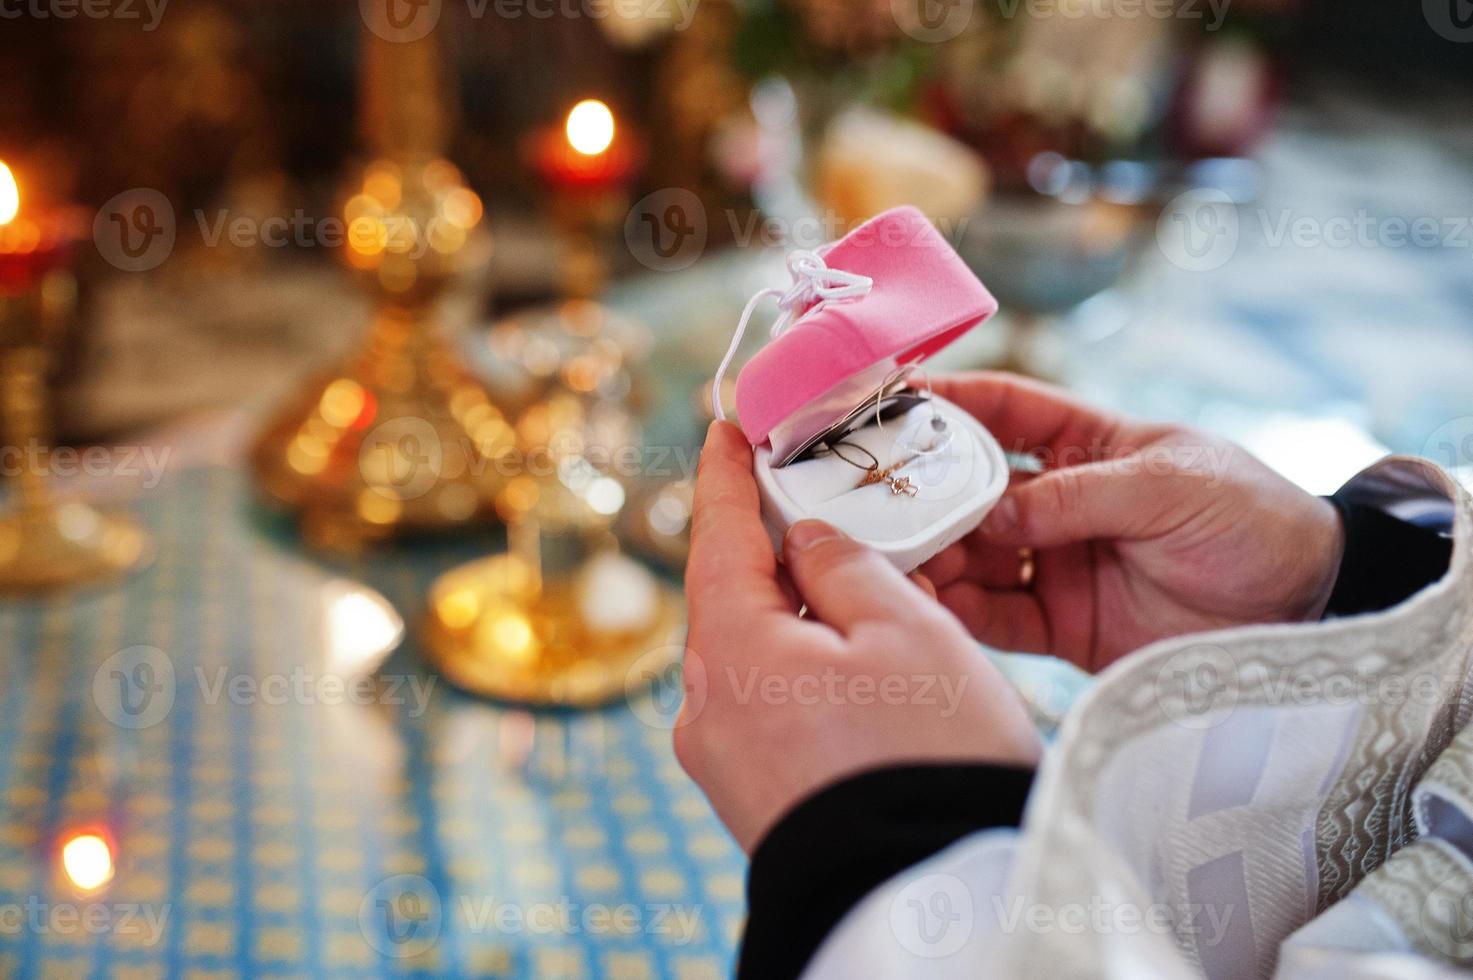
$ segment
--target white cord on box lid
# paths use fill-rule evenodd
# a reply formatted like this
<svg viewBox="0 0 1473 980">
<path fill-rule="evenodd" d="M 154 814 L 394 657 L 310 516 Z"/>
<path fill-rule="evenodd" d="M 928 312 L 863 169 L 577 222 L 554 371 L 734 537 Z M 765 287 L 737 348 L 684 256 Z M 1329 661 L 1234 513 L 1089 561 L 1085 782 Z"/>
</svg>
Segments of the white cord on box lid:
<svg viewBox="0 0 1473 980">
<path fill-rule="evenodd" d="M 861 297 L 869 294 L 874 282 L 870 277 L 828 267 L 820 253 L 809 250 L 793 250 L 787 257 L 787 269 L 793 281 L 786 291 L 776 288 L 763 289 L 753 295 L 746 305 L 730 344 L 713 378 L 711 396 L 715 418 L 726 419 L 721 396 L 721 386 L 724 375 L 736 353 L 751 317 L 758 303 L 767 296 L 776 296 L 782 313 L 771 329 L 771 337 L 777 338 L 801 316 L 814 312 L 828 302 Z"/>
</svg>

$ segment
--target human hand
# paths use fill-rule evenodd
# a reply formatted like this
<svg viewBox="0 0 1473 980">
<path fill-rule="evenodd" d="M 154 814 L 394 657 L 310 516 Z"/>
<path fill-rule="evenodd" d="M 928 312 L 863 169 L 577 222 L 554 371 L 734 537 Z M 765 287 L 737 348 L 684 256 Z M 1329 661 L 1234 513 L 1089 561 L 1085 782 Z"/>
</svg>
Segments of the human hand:
<svg viewBox="0 0 1473 980">
<path fill-rule="evenodd" d="M 1081 405 L 1050 386 L 1001 373 L 970 373 L 935 380 L 934 390 L 978 418 L 1008 451 L 1035 454 L 1045 465 L 1042 475 L 1018 478 L 978 530 L 922 567 L 941 599 L 982 642 L 1008 650 L 1052 653 L 1093 671 L 1156 639 L 1211 629 L 1253 623 L 1313 620 L 1322 614 L 1334 584 L 1343 547 L 1343 527 L 1332 504 L 1303 491 L 1230 442 L 1185 427 L 1139 423 Z M 1032 587 L 1020 589 L 1021 547 L 1035 549 Z"/>
<path fill-rule="evenodd" d="M 686 579 L 690 626 L 685 663 L 685 700 L 674 731 L 676 754 L 744 850 L 751 851 L 777 819 L 811 793 L 841 778 L 883 765 L 907 762 L 964 761 L 1032 766 L 1040 754 L 1040 739 L 1022 701 L 958 622 L 918 583 L 901 574 L 880 556 L 820 521 L 803 521 L 791 527 L 784 545 L 784 567 L 779 567 L 761 521 L 750 447 L 737 427 L 719 422 L 712 425 L 702 454 L 695 493 L 691 550 Z"/>
</svg>

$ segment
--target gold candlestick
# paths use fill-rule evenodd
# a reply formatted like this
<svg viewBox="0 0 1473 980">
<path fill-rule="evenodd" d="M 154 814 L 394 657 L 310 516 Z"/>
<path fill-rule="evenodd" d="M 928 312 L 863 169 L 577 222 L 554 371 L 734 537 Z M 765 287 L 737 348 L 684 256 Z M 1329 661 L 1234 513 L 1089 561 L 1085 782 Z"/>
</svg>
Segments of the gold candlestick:
<svg viewBox="0 0 1473 980">
<path fill-rule="evenodd" d="M 34 287 L 0 295 L 0 447 L 4 447 L 14 480 L 12 511 L 0 517 L 0 594 L 39 592 L 89 584 L 144 566 L 150 557 L 149 537 L 128 515 L 102 512 L 82 501 L 56 499 L 44 472 L 49 451 L 45 439 L 45 374 L 57 321 L 62 318 L 61 305 L 73 290 L 68 274 L 53 271 Z"/>
<path fill-rule="evenodd" d="M 379 159 L 369 165 L 343 208 L 347 235 L 344 257 L 376 297 L 377 312 L 364 349 L 346 364 L 313 382 L 264 429 L 251 456 L 258 482 L 269 498 L 299 512 L 307 541 L 330 550 L 351 551 L 375 540 L 418 532 L 450 530 L 493 518 L 495 493 L 503 481 L 498 462 L 513 446 L 511 429 L 481 383 L 470 374 L 441 333 L 439 308 L 446 294 L 477 281 L 490 258 L 490 238 L 481 227 L 482 205 L 455 168 L 442 158 L 444 123 L 434 34 L 414 42 L 392 42 L 363 31 L 363 122 L 367 144 Z"/>
<path fill-rule="evenodd" d="M 529 705 L 590 707 L 615 700 L 644 685 L 681 653 L 677 642 L 683 622 L 680 594 L 622 553 L 611 529 L 626 504 L 626 489 L 615 471 L 620 447 L 638 446 L 638 427 L 626 407 L 633 383 L 628 361 L 641 347 L 643 329 L 590 298 L 602 290 L 607 268 L 599 244 L 623 212 L 624 185 L 638 162 L 631 141 L 616 142 L 614 117 L 607 107 L 590 99 L 573 108 L 563 129 L 540 130 L 524 147 L 529 161 L 553 192 L 552 218 L 565 239 L 564 290 L 569 299 L 543 314 L 514 317 L 493 330 L 491 346 L 524 370 L 530 405 L 516 420 L 517 451 L 524 464 L 497 496 L 497 508 L 508 529 L 508 551 L 455 568 L 433 583 L 424 634 L 430 659 L 450 682 L 477 694 Z"/>
<path fill-rule="evenodd" d="M 622 553 L 610 529 L 625 505 L 625 486 L 601 462 L 612 445 L 629 445 L 633 424 L 617 405 L 570 390 L 565 377 L 517 422 L 523 454 L 539 463 L 511 480 L 498 498 L 498 508 L 508 527 L 508 551 L 455 568 L 433 583 L 424 633 L 430 659 L 450 682 L 480 695 L 526 704 L 589 707 L 615 700 L 644 685 L 679 656 L 683 614 L 679 593 Z"/>
</svg>

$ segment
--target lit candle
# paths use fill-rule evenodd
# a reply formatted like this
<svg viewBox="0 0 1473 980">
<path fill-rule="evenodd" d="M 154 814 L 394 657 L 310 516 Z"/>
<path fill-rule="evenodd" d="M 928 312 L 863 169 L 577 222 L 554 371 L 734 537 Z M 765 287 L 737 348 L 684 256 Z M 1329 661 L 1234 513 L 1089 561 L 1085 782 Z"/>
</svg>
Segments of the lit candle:
<svg viewBox="0 0 1473 980">
<path fill-rule="evenodd" d="M 631 180 L 642 161 L 642 151 L 636 140 L 621 131 L 610 108 L 600 100 L 588 99 L 577 103 L 569 112 L 562 127 L 547 127 L 533 134 L 526 150 L 530 165 L 544 181 L 555 189 L 597 191 L 620 189 Z"/>
<path fill-rule="evenodd" d="M 70 209 L 46 210 L 27 206 L 23 212 L 19 183 L 10 167 L 0 160 L 0 293 L 14 293 L 27 291 L 49 272 L 65 264 L 71 249 L 78 237 L 79 217 Z"/>
<path fill-rule="evenodd" d="M 613 142 L 616 127 L 613 115 L 607 105 L 600 101 L 589 99 L 576 104 L 568 115 L 565 125 L 565 131 L 568 142 L 580 154 L 590 157 L 597 157 L 605 153 Z"/>
<path fill-rule="evenodd" d="M 17 216 L 19 209 L 19 189 L 11 169 L 4 162 L 0 160 L 0 226 L 8 226 Z"/>
<path fill-rule="evenodd" d="M 63 842 L 61 849 L 62 868 L 68 880 L 82 892 L 90 892 L 100 888 L 112 878 L 114 873 L 114 862 L 111 843 L 102 835 L 91 831 L 71 833 Z"/>
</svg>

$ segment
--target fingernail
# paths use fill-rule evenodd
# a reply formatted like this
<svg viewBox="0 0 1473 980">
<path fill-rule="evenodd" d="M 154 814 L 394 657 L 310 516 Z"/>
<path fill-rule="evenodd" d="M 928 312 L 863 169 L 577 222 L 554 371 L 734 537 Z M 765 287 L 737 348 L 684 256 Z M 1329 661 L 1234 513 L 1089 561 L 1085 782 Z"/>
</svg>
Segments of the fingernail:
<svg viewBox="0 0 1473 980">
<path fill-rule="evenodd" d="M 791 525 L 785 535 L 785 548 L 797 552 L 806 551 L 823 542 L 843 537 L 842 532 L 828 524 L 817 520 L 804 520 Z"/>
<path fill-rule="evenodd" d="M 1015 499 L 1011 497 L 1004 497 L 993 509 L 984 520 L 983 527 L 984 533 L 997 534 L 1013 530 L 1017 528 L 1019 521 L 1019 512 L 1018 505 Z"/>
</svg>

